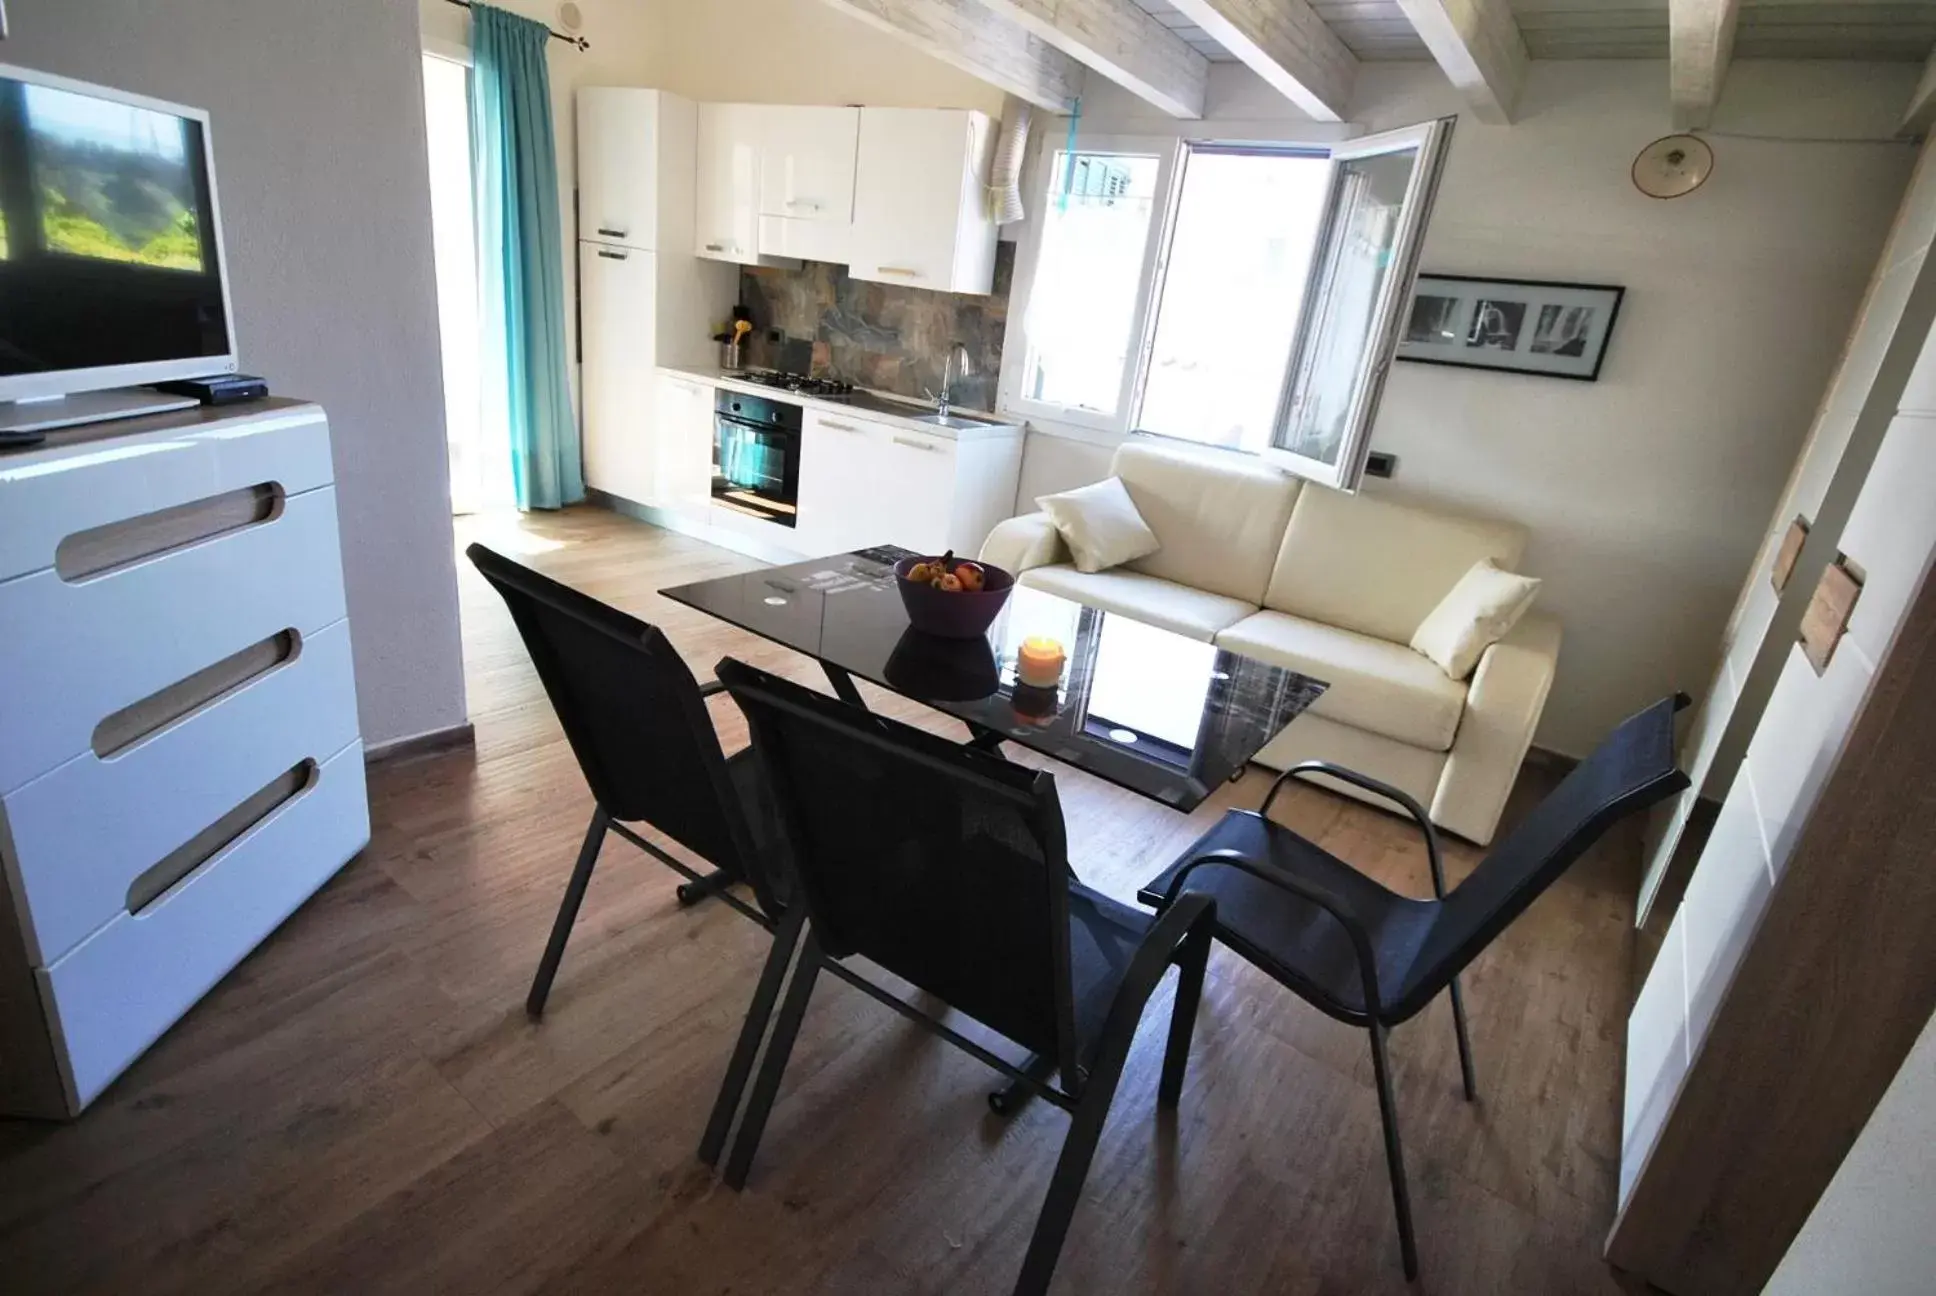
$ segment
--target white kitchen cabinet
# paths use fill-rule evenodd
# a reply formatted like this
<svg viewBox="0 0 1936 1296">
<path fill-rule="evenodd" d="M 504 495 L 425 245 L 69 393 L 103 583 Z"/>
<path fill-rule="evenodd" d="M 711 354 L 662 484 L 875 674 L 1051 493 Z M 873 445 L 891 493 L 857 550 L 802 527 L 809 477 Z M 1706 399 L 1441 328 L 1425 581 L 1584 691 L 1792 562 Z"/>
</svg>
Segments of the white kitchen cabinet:
<svg viewBox="0 0 1936 1296">
<path fill-rule="evenodd" d="M 852 221 L 860 109 L 851 107 L 784 106 L 771 109 L 766 119 L 759 173 L 759 211 L 761 215 L 833 223 Z"/>
<path fill-rule="evenodd" d="M 658 194 L 661 147 L 672 139 L 662 139 L 661 122 L 663 103 L 674 98 L 654 90 L 602 87 L 581 89 L 576 97 L 579 239 L 655 251 L 662 246 Z M 689 101 L 674 101 L 689 118 L 695 108 Z M 689 141 L 685 150 L 685 168 L 693 166 Z"/>
<path fill-rule="evenodd" d="M 957 443 L 952 439 L 889 426 L 880 449 L 881 475 L 891 485 L 876 506 L 877 527 L 891 542 L 924 554 L 937 554 L 951 548 L 957 511 Z M 976 537 L 972 548 L 964 548 L 964 554 L 978 550 L 981 537 Z"/>
<path fill-rule="evenodd" d="M 760 254 L 759 233 L 762 152 L 768 124 L 776 110 L 766 105 L 730 104 L 701 104 L 698 108 L 694 250 L 702 257 L 747 264 L 757 263 Z"/>
<path fill-rule="evenodd" d="M 851 260 L 855 177 L 860 109 L 848 107 L 779 106 L 771 109 L 764 123 L 760 152 L 758 248 L 761 254 L 842 264 Z"/>
<path fill-rule="evenodd" d="M 655 503 L 657 491 L 652 429 L 657 321 L 654 253 L 590 243 L 580 243 L 580 300 L 583 360 L 581 398 L 584 429 L 583 466 L 586 484 L 598 490 L 639 503 Z"/>
<path fill-rule="evenodd" d="M 997 226 L 986 214 L 985 193 L 993 141 L 993 124 L 985 114 L 965 110 L 878 108 L 859 109 L 859 132 L 849 264 L 852 278 L 953 292 L 986 294 L 992 285 Z"/>
<path fill-rule="evenodd" d="M 880 496 L 887 492 L 887 483 L 876 477 L 882 433 L 880 424 L 810 408 L 804 414 L 798 494 L 799 511 L 796 529 L 801 550 L 817 555 L 838 553 L 883 542 L 875 522 Z"/>
<path fill-rule="evenodd" d="M 657 497 L 649 502 L 691 526 L 703 528 L 710 520 L 714 411 L 714 389 L 699 382 L 663 373 L 657 382 L 657 430 L 655 449 Z"/>
<path fill-rule="evenodd" d="M 825 554 L 890 543 L 933 555 L 951 549 L 962 555 L 974 554 L 995 524 L 1012 513 L 1023 445 L 1019 434 L 978 437 L 962 441 L 848 413 L 807 408 L 804 419 L 799 487 L 798 546 L 804 553 Z"/>
</svg>

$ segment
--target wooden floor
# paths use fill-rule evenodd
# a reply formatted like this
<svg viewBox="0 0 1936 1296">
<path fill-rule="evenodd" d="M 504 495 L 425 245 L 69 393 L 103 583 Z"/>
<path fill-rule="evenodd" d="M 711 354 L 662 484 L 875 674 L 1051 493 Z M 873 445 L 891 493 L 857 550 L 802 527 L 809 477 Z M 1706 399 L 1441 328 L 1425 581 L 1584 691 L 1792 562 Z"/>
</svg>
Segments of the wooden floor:
<svg viewBox="0 0 1936 1296">
<path fill-rule="evenodd" d="M 477 748 L 377 768 L 371 785 L 375 841 L 74 1124 L 0 1123 L 0 1289 L 7 1293 L 1004 1292 L 1014 1280 L 1067 1120 L 1041 1102 L 1004 1124 L 986 1111 L 990 1072 L 834 980 L 823 977 L 747 1192 L 724 1190 L 693 1151 L 764 950 L 764 935 L 722 906 L 675 907 L 672 874 L 614 838 L 594 879 L 544 1023 L 527 1021 L 521 1000 L 591 808 L 590 799 L 501 604 L 460 561 L 470 706 Z M 1153 1098 L 1170 989 L 1152 1003 L 1058 1271 L 1057 1293 L 1613 1292 L 1597 1249 L 1613 1213 L 1636 846 L 1624 836 L 1576 867 L 1480 960 L 1466 980 L 1482 1100 L 1462 1102 L 1449 1012 L 1442 1002 L 1393 1035 L 1424 1276 L 1410 1288 L 1401 1276 L 1364 1037 L 1322 1017 L 1220 950 L 1213 957 L 1181 1111 L 1159 1119 Z M 582 509 L 526 522 L 462 523 L 459 537 L 488 543 L 664 626 L 703 677 L 724 652 L 812 681 L 813 665 L 657 598 L 657 587 L 744 569 L 747 559 L 604 513 Z M 1087 882 L 1126 898 L 1230 803 L 1254 804 L 1266 782 L 1257 770 L 1188 817 L 1059 767 L 1074 865 Z M 1317 791 L 1281 799 L 1282 820 L 1401 889 L 1428 892 L 1423 856 L 1405 823 Z M 730 750 L 745 740 L 729 699 L 712 704 Z M 1449 869 L 1462 877 L 1478 853 L 1455 845 Z"/>
</svg>

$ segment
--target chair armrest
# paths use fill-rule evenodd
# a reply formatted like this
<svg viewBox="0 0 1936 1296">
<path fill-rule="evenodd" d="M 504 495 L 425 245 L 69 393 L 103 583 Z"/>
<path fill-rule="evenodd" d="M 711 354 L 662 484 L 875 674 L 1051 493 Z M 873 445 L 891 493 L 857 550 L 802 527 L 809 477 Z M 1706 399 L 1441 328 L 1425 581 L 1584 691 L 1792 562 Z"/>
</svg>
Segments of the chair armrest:
<svg viewBox="0 0 1936 1296">
<path fill-rule="evenodd" d="M 1287 769 L 1274 781 L 1259 808 L 1259 815 L 1267 816 L 1270 805 L 1283 785 L 1301 774 L 1318 774 L 1352 784 L 1385 797 L 1404 808 L 1421 830 L 1425 842 L 1435 894 L 1440 900 L 1446 897 L 1441 850 L 1436 828 L 1424 808 L 1406 792 L 1388 783 L 1328 761 L 1308 760 Z"/>
<path fill-rule="evenodd" d="M 1029 569 L 1053 564 L 1066 559 L 1067 554 L 1059 533 L 1046 512 L 1037 512 L 1007 519 L 996 526 L 984 542 L 978 556 L 980 560 L 1002 568 L 1017 576 Z"/>
<path fill-rule="evenodd" d="M 716 679 L 699 685 L 699 692 L 702 699 L 706 699 L 726 692 L 726 685 Z"/>
<path fill-rule="evenodd" d="M 1470 683 L 1465 710 L 1431 806 L 1431 818 L 1440 826 L 1478 844 L 1490 842 L 1539 722 L 1554 677 L 1562 636 L 1556 619 L 1531 612 L 1507 636 L 1484 650 Z"/>
<path fill-rule="evenodd" d="M 1218 864 L 1236 868 L 1322 908 L 1332 916 L 1345 931 L 1358 958 L 1368 1016 L 1376 1019 L 1380 1002 L 1375 958 L 1367 928 L 1348 903 L 1334 892 L 1264 861 L 1252 858 L 1235 849 L 1222 849 L 1191 858 L 1172 880 L 1163 900 L 1164 912 L 1179 901 L 1183 884 L 1191 872 L 1206 864 Z"/>
<path fill-rule="evenodd" d="M 1108 1009 L 1100 1035 L 1102 1043 L 1090 1069 L 1091 1081 L 1104 1077 L 1112 1087 L 1125 1062 L 1146 1005 L 1187 938 L 1198 933 L 1207 942 L 1215 930 L 1215 900 L 1209 895 L 1189 895 L 1167 904 L 1139 945 Z"/>
</svg>

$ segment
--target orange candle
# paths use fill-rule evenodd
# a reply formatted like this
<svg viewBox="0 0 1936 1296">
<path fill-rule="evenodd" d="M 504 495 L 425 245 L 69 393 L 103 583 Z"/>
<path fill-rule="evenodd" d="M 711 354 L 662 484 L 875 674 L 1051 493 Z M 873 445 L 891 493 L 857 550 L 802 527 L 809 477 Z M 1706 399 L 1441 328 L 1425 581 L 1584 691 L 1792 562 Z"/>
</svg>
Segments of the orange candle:
<svg viewBox="0 0 1936 1296">
<path fill-rule="evenodd" d="M 1066 660 L 1063 647 L 1059 641 L 1045 636 L 1031 636 L 1023 641 L 1019 648 L 1016 666 L 1017 679 L 1021 684 L 1043 688 L 1052 688 L 1058 684 L 1062 676 Z"/>
</svg>

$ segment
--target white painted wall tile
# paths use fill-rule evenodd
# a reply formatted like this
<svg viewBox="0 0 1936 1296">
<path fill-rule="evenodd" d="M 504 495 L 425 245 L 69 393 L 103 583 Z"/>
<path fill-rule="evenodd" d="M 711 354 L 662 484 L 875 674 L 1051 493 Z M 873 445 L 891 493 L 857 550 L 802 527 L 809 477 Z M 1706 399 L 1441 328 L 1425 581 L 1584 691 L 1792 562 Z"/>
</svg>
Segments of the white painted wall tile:
<svg viewBox="0 0 1936 1296">
<path fill-rule="evenodd" d="M 1936 417 L 1898 417 L 1890 426 L 1842 536 L 1840 548 L 1864 573 L 1864 584 L 1849 626 L 1848 638 L 1860 644 L 1871 659 L 1883 658 L 1936 550 Z"/>
<path fill-rule="evenodd" d="M 1912 286 L 1927 252 L 1920 251 L 1888 270 L 1868 304 L 1832 388 L 1826 408 L 1851 413 L 1859 411 L 1867 397 L 1885 352 L 1894 335 Z"/>
<path fill-rule="evenodd" d="M 1752 774 L 1771 871 L 1778 879 L 1846 741 L 1848 731 L 1872 681 L 1873 662 L 1845 639 L 1831 660 L 1827 674 L 1817 677 L 1798 647 L 1792 648 L 1743 764 Z"/>
<path fill-rule="evenodd" d="M 1687 1034 L 1691 1051 L 1698 1050 L 1719 1001 L 1765 907 L 1772 885 L 1751 776 L 1738 777 L 1725 801 L 1691 879 L 1678 917 L 1686 924 Z"/>
<path fill-rule="evenodd" d="M 1686 1028 L 1685 961 L 1685 909 L 1670 926 L 1629 1019 L 1624 1103 L 1620 1195 L 1623 1204 L 1641 1165 L 1656 1140 L 1690 1060 Z"/>
</svg>

